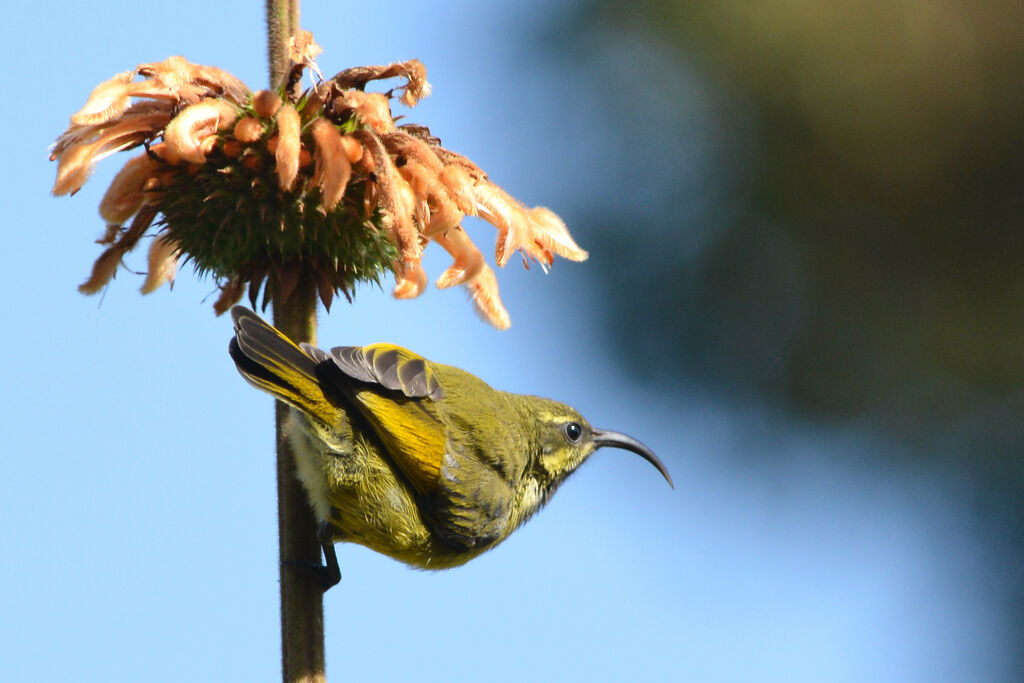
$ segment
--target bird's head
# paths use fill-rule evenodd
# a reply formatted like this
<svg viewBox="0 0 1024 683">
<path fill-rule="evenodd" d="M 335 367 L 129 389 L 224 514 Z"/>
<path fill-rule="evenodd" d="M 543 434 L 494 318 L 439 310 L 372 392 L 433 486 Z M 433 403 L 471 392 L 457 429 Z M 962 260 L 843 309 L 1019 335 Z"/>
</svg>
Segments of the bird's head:
<svg viewBox="0 0 1024 683">
<path fill-rule="evenodd" d="M 597 450 L 604 447 L 612 447 L 627 450 L 639 455 L 653 465 L 674 489 L 673 482 L 664 464 L 649 448 L 634 438 L 618 432 L 593 428 L 586 419 L 570 406 L 552 400 L 535 397 L 523 397 L 526 401 L 525 408 L 533 425 L 532 459 L 529 464 L 530 474 L 536 480 L 543 498 L 549 497 L 562 482 Z"/>
</svg>

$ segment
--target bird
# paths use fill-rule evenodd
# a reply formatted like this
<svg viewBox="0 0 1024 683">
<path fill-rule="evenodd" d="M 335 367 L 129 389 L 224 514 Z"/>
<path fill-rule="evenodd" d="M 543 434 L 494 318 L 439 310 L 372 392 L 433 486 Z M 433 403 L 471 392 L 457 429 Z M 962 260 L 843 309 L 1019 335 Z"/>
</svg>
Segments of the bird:
<svg viewBox="0 0 1024 683">
<path fill-rule="evenodd" d="M 387 343 L 334 347 L 329 352 L 305 343 L 297 344 L 245 306 L 231 308 L 235 335 L 229 343 L 229 353 L 245 381 L 292 407 L 284 427 L 295 457 L 296 470 L 316 518 L 325 564 L 315 568 L 326 590 L 341 580 L 335 542 L 357 543 L 419 569 L 444 569 L 459 566 L 499 544 L 538 511 L 572 473 L 599 448 L 613 447 L 633 452 L 651 463 L 674 489 L 671 476 L 662 461 L 643 443 L 623 433 L 594 428 L 572 407 L 550 399 L 495 390 L 475 375 L 456 367 L 432 362 L 405 348 Z"/>
</svg>

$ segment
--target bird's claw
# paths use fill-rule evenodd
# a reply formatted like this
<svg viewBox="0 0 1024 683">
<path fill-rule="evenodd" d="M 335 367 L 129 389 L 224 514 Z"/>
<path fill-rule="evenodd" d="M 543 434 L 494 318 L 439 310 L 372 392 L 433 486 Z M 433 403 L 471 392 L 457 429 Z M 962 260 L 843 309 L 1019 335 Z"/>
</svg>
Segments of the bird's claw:
<svg viewBox="0 0 1024 683">
<path fill-rule="evenodd" d="M 282 564 L 287 567 L 298 570 L 319 584 L 325 592 L 335 585 L 339 583 L 341 578 L 340 569 L 336 563 L 333 567 L 312 562 L 296 561 L 284 561 Z"/>
</svg>

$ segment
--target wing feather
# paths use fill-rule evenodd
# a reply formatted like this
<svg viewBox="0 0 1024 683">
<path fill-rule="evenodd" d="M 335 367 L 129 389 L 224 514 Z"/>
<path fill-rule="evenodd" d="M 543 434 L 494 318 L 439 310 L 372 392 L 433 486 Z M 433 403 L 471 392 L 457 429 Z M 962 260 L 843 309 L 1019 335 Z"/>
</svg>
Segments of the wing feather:
<svg viewBox="0 0 1024 683">
<path fill-rule="evenodd" d="M 387 344 L 377 344 L 364 347 L 338 347 L 331 349 L 330 356 L 322 352 L 324 359 L 317 367 L 321 380 L 338 389 L 369 423 L 385 445 L 388 453 L 416 488 L 422 492 L 436 492 L 447 438 L 448 428 L 442 404 L 438 402 L 444 393 L 432 364 L 420 356 L 404 348 Z"/>
<path fill-rule="evenodd" d="M 438 533 L 448 544 L 469 550 L 481 546 L 487 546 L 501 538 L 511 512 L 509 505 L 513 496 L 508 482 L 498 471 L 482 462 L 470 452 L 454 443 L 450 442 L 442 460 L 439 482 L 439 495 L 446 501 L 434 511 Z"/>
<path fill-rule="evenodd" d="M 362 347 L 338 347 L 331 349 L 330 357 L 344 375 L 362 382 L 374 383 L 378 381 L 371 366 L 367 360 Z"/>
<path fill-rule="evenodd" d="M 399 380 L 398 367 L 402 360 L 399 356 L 399 347 L 380 348 L 379 346 L 369 347 L 364 351 L 369 359 L 374 372 L 380 384 L 386 388 L 404 392 L 405 388 Z"/>
<path fill-rule="evenodd" d="M 371 384 L 376 384 L 386 389 L 401 392 L 406 398 L 428 398 L 435 401 L 444 398 L 444 392 L 432 364 L 424 358 L 405 348 L 388 344 L 375 344 L 363 347 L 336 347 L 331 350 L 330 357 L 341 372 L 349 378 Z"/>
</svg>

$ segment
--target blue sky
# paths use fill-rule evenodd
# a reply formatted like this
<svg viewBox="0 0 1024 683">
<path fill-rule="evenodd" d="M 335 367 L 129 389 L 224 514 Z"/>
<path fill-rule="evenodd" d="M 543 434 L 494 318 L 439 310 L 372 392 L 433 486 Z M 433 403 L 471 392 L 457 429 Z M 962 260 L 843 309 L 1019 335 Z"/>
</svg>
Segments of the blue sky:
<svg viewBox="0 0 1024 683">
<path fill-rule="evenodd" d="M 897 467 L 881 472 L 864 464 L 892 445 L 870 435 L 802 424 L 716 399 L 693 385 L 655 393 L 636 384 L 610 357 L 592 312 L 602 304 L 586 264 L 556 263 L 552 273 L 524 272 L 514 260 L 498 277 L 514 326 L 500 334 L 478 320 L 461 292 L 434 290 L 409 303 L 365 287 L 321 319 L 321 345 L 397 342 L 436 360 L 463 366 L 497 387 L 571 402 L 597 425 L 634 434 L 663 456 L 677 484 L 672 492 L 648 464 L 624 452 L 602 451 L 562 488 L 549 507 L 497 549 L 459 569 L 438 573 L 417 572 L 358 547 L 339 546 L 343 582 L 325 597 L 328 673 L 334 680 L 484 680 L 905 681 L 998 678 L 1008 665 L 1005 580 L 994 573 L 969 517 L 969 489 L 954 478 Z M 49 197 L 55 171 L 46 149 L 98 82 L 135 65 L 175 54 L 228 69 L 256 89 L 266 82 L 262 10 L 256 4 L 183 2 L 170 5 L 37 3 L 24 5 L 3 28 L 5 57 L 4 254 L 0 277 L 8 312 L 0 349 L 4 425 L 0 583 L 0 679 L 11 681 L 274 680 L 279 676 L 277 569 L 272 403 L 240 379 L 226 353 L 231 321 L 211 315 L 214 286 L 182 271 L 173 289 L 140 297 L 141 278 L 123 270 L 102 297 L 85 298 L 76 291 L 98 253 L 98 201 L 121 160 L 108 158 L 73 199 Z M 607 191 L 614 171 L 602 167 L 605 116 L 590 110 L 571 66 L 538 52 L 538 31 L 550 20 L 543 2 L 362 3 L 305 3 L 302 22 L 324 48 L 323 71 L 417 57 L 425 63 L 435 93 L 410 113 L 528 204 L 549 206 L 568 218 Z M 494 229 L 480 222 L 466 227 L 488 255 Z M 425 264 L 435 278 L 447 258 L 434 247 Z M 694 102 L 693 148 L 701 146 L 701 103 Z M 588 235 L 574 229 L 575 239 L 587 249 Z"/>
</svg>

